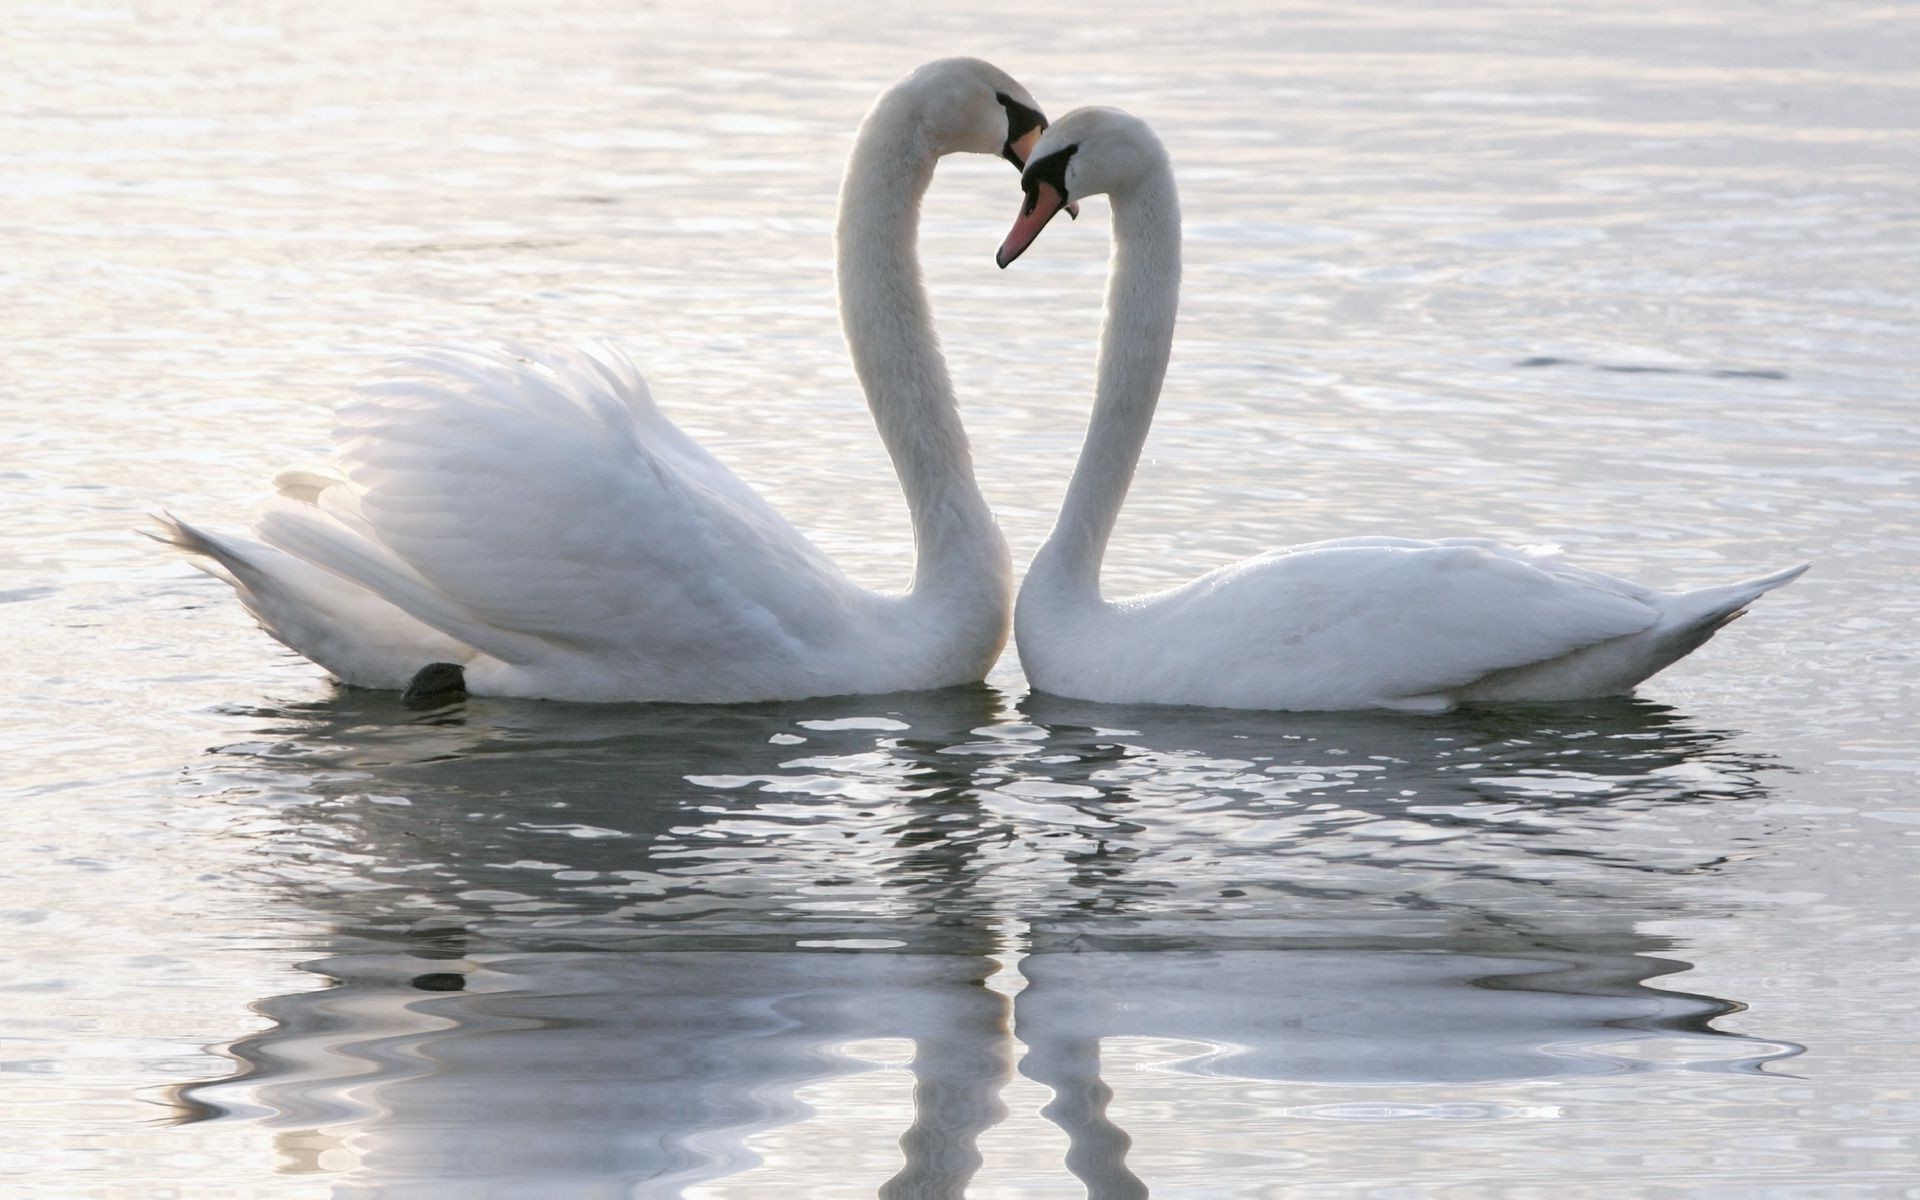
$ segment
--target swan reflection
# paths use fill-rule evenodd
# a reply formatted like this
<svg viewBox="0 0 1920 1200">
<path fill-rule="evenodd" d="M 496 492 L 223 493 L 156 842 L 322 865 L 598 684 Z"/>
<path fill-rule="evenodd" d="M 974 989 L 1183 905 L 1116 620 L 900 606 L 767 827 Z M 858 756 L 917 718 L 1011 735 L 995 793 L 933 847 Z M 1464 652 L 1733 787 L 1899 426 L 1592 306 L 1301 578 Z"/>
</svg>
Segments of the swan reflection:
<svg viewBox="0 0 1920 1200">
<path fill-rule="evenodd" d="M 735 708 L 588 708 L 486 701 L 411 720 L 389 698 L 344 695 L 324 705 L 258 712 L 259 737 L 211 756 L 194 783 L 227 799 L 268 883 L 329 930 L 303 968 L 317 984 L 260 1002 L 271 1028 L 232 1044 L 237 1073 L 183 1090 L 184 1119 L 256 1120 L 276 1130 L 290 1168 L 332 1172 L 341 1188 L 468 1196 L 479 1184 L 561 1194 L 677 1195 L 725 1180 L 837 1181 L 885 1149 L 873 1183 L 889 1196 L 960 1196 L 983 1164 L 981 1137 L 1008 1118 L 1003 1094 L 1015 1072 L 1051 1091 L 1042 1114 L 1067 1136 L 1066 1167 L 1097 1197 L 1146 1194 L 1114 1096 L 1137 1092 L 1174 1106 L 1212 1080 L 1253 1081 L 1302 1098 L 1358 1087 L 1387 1113 L 1406 1090 L 1653 1070 L 1753 1070 L 1796 1049 L 1715 1028 L 1739 1003 L 1653 983 L 1688 967 L 1656 922 L 1690 914 L 1689 888 L 1754 854 L 1758 830 L 1703 813 L 1716 800 L 1762 796 L 1764 761 L 1665 707 L 1640 701 L 1416 718 L 1121 709 L 967 690 Z M 911 1106 L 859 1101 L 859 1145 L 809 1144 L 819 1089 L 873 1068 L 846 1048 L 880 1039 L 910 1044 Z M 1114 1051 L 1147 1044 L 1187 1048 L 1152 1075 L 1102 1069 Z M 1024 1158 L 1013 1168 L 1037 1178 L 1060 1167 Z M 1231 1136 L 1194 1117 L 1192 1136 Z"/>
</svg>

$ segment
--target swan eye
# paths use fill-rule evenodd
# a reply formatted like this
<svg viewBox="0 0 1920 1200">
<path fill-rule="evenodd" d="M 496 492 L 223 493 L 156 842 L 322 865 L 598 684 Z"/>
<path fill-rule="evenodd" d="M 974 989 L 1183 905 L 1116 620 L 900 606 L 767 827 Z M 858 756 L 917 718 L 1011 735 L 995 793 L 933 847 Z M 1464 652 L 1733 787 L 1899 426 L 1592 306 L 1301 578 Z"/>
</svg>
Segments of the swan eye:
<svg viewBox="0 0 1920 1200">
<path fill-rule="evenodd" d="M 1001 154 L 1019 170 L 1026 166 L 1023 151 L 1030 148 L 1030 134 L 1036 136 L 1048 126 L 1045 117 L 1038 111 L 1021 103 L 1003 92 L 996 92 L 996 98 L 1007 113 L 1008 129 Z M 1023 142 L 1029 142 L 1028 146 L 1022 147 Z"/>
<path fill-rule="evenodd" d="M 1028 197 L 1028 212 L 1037 199 L 1039 183 L 1050 184 L 1064 200 L 1070 200 L 1066 179 L 1067 169 L 1073 155 L 1080 148 L 1077 142 L 1029 163 L 1022 175 L 1022 185 Z M 1077 206 L 1072 210 L 1077 214 Z"/>
</svg>

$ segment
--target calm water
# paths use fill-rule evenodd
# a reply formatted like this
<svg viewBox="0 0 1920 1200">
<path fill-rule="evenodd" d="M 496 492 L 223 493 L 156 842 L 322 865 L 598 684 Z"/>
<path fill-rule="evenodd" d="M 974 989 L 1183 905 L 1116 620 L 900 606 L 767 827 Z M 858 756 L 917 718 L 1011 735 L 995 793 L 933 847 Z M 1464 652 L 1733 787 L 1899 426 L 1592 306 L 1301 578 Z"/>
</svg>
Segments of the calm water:
<svg viewBox="0 0 1920 1200">
<path fill-rule="evenodd" d="M 6 841 L 0 852 L 0 1166 L 19 1195 L 353 1197 L 1907 1196 L 1920 1172 L 1917 632 L 1919 628 L 1920 15 L 1912 6 L 1250 5 L 1201 10 L 1129 0 L 1047 16 L 1021 4 L 911 17 L 864 2 L 817 15 L 729 4 L 421 6 L 12 6 L 1 73 L 0 724 Z M 1012 656 L 978 689 L 718 710 L 474 702 L 427 715 L 336 687 L 255 631 L 223 587 L 128 533 L 148 508 L 239 523 L 280 466 L 326 456 L 330 404 L 389 351 L 447 340 L 616 338 L 646 368 L 663 403 L 868 582 L 899 586 L 909 570 L 905 513 L 844 361 L 829 288 L 832 205 L 850 131 L 876 90 L 928 56 L 984 52 L 1021 77 L 1049 110 L 1116 102 L 1154 120 L 1177 158 L 1188 218 L 1187 301 L 1167 397 L 1107 572 L 1114 590 L 1160 585 L 1268 545 L 1369 531 L 1559 539 L 1584 563 L 1668 585 L 1701 585 L 1815 558 L 1816 569 L 1633 700 L 1419 718 L 1099 708 L 1028 695 Z M 927 206 L 926 267 L 988 490 L 1022 562 L 1045 532 L 1081 434 L 1106 250 L 1103 201 L 1002 274 L 990 259 L 1019 198 L 1004 163 L 948 163 Z"/>
</svg>

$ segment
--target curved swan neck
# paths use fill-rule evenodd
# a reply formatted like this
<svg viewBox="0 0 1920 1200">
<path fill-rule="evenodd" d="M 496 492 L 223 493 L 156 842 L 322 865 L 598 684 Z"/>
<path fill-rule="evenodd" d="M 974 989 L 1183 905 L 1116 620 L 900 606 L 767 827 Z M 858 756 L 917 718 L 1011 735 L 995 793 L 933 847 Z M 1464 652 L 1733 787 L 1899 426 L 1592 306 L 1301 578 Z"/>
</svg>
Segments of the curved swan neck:
<svg viewBox="0 0 1920 1200">
<path fill-rule="evenodd" d="M 909 80 L 882 96 L 861 126 L 843 181 L 835 240 L 840 314 L 852 360 L 882 440 L 898 474 L 910 513 L 916 548 L 916 567 L 911 592 L 917 596 L 983 590 L 1000 595 L 995 612 L 1004 612 L 1011 571 L 1004 542 L 974 476 L 969 445 L 932 321 L 916 249 L 921 198 L 929 185 L 939 156 L 931 141 L 925 105 Z"/>
<path fill-rule="evenodd" d="M 1113 247 L 1098 365 L 1096 397 L 1085 441 L 1054 528 L 1029 572 L 1051 590 L 1077 600 L 1098 602 L 1101 562 L 1150 428 L 1169 359 L 1178 303 L 1181 263 L 1179 200 L 1170 167 L 1164 160 L 1123 189 L 1112 191 Z"/>
</svg>

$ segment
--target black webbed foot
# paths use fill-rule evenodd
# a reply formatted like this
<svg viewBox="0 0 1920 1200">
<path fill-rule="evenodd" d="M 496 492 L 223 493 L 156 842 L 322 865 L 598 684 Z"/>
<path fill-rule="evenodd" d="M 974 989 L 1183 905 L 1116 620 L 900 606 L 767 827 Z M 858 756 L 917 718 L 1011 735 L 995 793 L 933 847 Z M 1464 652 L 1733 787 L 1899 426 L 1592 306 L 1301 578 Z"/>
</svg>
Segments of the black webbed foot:
<svg viewBox="0 0 1920 1200">
<path fill-rule="evenodd" d="M 467 694 L 464 682 L 464 669 L 459 663 L 435 662 L 422 667 L 412 678 L 400 699 L 407 708 L 426 709 L 440 707 L 464 698 Z"/>
</svg>

